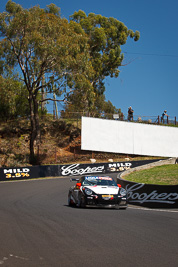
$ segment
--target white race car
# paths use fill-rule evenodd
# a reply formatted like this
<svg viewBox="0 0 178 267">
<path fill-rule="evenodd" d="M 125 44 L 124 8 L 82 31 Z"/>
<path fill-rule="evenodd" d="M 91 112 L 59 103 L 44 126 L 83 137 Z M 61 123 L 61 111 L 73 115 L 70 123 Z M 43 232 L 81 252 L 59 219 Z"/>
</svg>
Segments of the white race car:
<svg viewBox="0 0 178 267">
<path fill-rule="evenodd" d="M 77 183 L 69 189 L 68 198 L 68 205 L 70 206 L 85 207 L 89 206 L 90 207 L 108 207 L 113 208 L 126 209 L 127 207 L 127 197 L 126 190 L 116 183 L 113 178 L 106 176 L 83 176 L 79 179 L 72 179 L 70 180 L 77 181 Z"/>
</svg>

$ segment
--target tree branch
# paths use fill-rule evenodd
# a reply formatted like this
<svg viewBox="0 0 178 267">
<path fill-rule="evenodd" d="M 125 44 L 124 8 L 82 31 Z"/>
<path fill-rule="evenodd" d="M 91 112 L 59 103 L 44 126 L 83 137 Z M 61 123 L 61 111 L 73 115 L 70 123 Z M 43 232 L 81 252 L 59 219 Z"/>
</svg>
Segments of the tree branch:
<svg viewBox="0 0 178 267">
<path fill-rule="evenodd" d="M 39 101 L 40 102 L 44 102 L 50 100 L 56 102 L 54 101 L 61 102 L 67 101 L 65 99 L 65 97 L 63 100 L 59 100 L 51 98 L 47 98 Z"/>
</svg>

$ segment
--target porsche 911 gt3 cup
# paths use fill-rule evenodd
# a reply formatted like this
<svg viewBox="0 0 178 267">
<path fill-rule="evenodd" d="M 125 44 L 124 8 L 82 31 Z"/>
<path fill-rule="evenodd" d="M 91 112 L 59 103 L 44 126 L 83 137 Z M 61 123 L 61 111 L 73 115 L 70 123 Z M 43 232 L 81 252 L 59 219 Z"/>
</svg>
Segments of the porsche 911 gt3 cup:
<svg viewBox="0 0 178 267">
<path fill-rule="evenodd" d="M 127 207 L 127 197 L 126 190 L 116 183 L 113 178 L 104 176 L 84 176 L 79 179 L 72 179 L 73 181 L 77 181 L 76 185 L 72 186 L 69 190 L 68 197 L 68 205 L 70 206 L 85 207 L 106 207 L 113 208 L 126 209 Z"/>
</svg>

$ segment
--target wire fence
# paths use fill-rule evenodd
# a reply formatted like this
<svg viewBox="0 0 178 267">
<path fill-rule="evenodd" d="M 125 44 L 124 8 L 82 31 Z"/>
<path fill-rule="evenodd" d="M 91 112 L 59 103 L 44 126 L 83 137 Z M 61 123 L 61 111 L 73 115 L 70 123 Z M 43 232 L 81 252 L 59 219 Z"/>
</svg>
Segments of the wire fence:
<svg viewBox="0 0 178 267">
<path fill-rule="evenodd" d="M 124 113 L 118 114 L 109 114 L 107 113 L 95 114 L 84 112 L 67 112 L 61 111 L 59 114 L 59 118 L 57 119 L 62 119 L 70 121 L 75 121 L 77 125 L 78 126 L 79 126 L 81 119 L 82 116 L 105 119 L 113 120 L 128 121 L 134 122 L 151 124 L 164 125 L 173 125 L 177 126 L 178 124 L 178 122 L 176 116 L 174 117 L 169 116 L 165 118 L 163 118 L 160 116 L 152 116 L 138 115 L 134 115 L 133 118 L 129 119 L 127 114 L 122 114 Z M 56 120 L 56 116 L 54 113 L 53 116 Z"/>
<path fill-rule="evenodd" d="M 62 110 L 57 113 L 53 110 L 53 113 L 43 114 L 39 114 L 40 122 L 42 119 L 42 121 L 50 119 L 55 120 L 63 120 L 67 122 L 68 123 L 73 123 L 76 127 L 80 128 L 81 126 L 81 120 L 82 116 L 94 118 L 98 118 L 112 120 L 127 121 L 140 123 L 153 124 L 162 125 L 177 126 L 178 124 L 177 118 L 172 116 L 169 116 L 165 118 L 162 118 L 162 116 L 153 116 L 137 115 L 133 115 L 133 117 L 129 119 L 127 114 L 122 114 L 124 113 L 118 114 L 102 113 L 98 113 L 78 112 L 67 112 L 63 110 Z M 30 123 L 30 117 L 28 116 L 26 117 L 20 117 L 12 119 L 6 119 L 0 118 L 1 123 L 2 121 L 11 123 L 19 121 L 26 120 Z"/>
<path fill-rule="evenodd" d="M 148 116 L 144 115 L 133 115 L 133 119 L 129 120 L 128 118 L 128 114 L 121 113 L 121 114 L 98 113 L 79 112 L 65 112 L 65 107 L 62 102 L 58 102 L 57 105 L 57 115 L 56 112 L 56 108 L 54 104 L 55 103 L 50 103 L 46 106 L 48 111 L 54 119 L 64 119 L 74 121 L 79 124 L 79 120 L 80 121 L 82 116 L 84 116 L 96 118 L 109 119 L 113 120 L 130 121 L 143 123 L 163 125 L 178 125 L 178 122 L 176 116 L 170 116 L 163 118 L 159 115 Z"/>
</svg>

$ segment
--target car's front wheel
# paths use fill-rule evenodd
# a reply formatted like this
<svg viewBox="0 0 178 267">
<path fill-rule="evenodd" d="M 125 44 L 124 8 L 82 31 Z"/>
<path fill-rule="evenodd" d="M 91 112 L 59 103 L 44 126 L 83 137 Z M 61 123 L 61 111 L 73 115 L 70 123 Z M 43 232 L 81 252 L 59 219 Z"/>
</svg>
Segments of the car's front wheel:
<svg viewBox="0 0 178 267">
<path fill-rule="evenodd" d="M 81 193 L 80 195 L 79 193 L 78 204 L 77 206 L 81 208 L 84 208 L 86 206 L 86 202 L 84 197 Z"/>
<path fill-rule="evenodd" d="M 115 208 L 119 210 L 126 210 L 128 208 L 125 206 L 116 205 Z"/>
<path fill-rule="evenodd" d="M 68 206 L 74 206 L 74 203 L 72 199 L 71 198 L 71 194 L 69 192 L 68 197 Z"/>
</svg>

